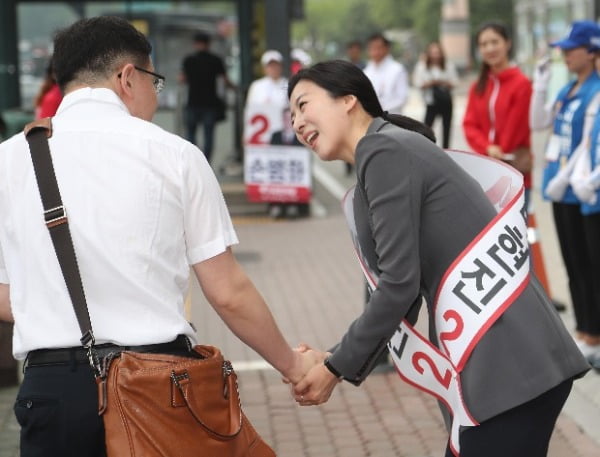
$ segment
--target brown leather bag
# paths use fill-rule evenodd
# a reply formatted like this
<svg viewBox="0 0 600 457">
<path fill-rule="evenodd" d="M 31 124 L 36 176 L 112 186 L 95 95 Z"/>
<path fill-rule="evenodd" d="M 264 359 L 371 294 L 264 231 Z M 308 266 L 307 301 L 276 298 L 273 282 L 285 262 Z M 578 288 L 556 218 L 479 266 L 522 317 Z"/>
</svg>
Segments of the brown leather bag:
<svg viewBox="0 0 600 457">
<path fill-rule="evenodd" d="M 103 381 L 99 381 L 100 412 L 103 416 L 106 433 L 107 457 L 167 457 L 192 456 L 215 457 L 274 457 L 275 453 L 259 436 L 241 410 L 236 374 L 217 348 L 210 346 L 197 346 L 193 349 L 204 358 L 191 358 L 169 355 L 146 353 L 124 352 L 108 361 L 108 377 Z"/>
<path fill-rule="evenodd" d="M 530 148 L 526 147 L 520 147 L 510 152 L 515 158 L 510 160 L 505 160 L 505 161 L 523 174 L 527 174 L 531 172 L 533 168 L 533 156 Z"/>
</svg>

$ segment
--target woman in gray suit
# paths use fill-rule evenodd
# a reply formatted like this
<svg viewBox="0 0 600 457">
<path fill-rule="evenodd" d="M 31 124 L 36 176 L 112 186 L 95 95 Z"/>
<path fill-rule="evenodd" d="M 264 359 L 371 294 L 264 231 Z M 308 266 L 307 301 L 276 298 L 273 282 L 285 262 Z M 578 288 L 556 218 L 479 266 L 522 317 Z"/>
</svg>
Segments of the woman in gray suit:
<svg viewBox="0 0 600 457">
<path fill-rule="evenodd" d="M 477 160 L 477 168 L 490 167 L 492 178 L 512 172 L 494 160 L 468 154 L 454 159 L 435 145 L 431 131 L 421 123 L 405 117 L 384 112 L 368 79 L 352 64 L 342 61 L 327 61 L 302 70 L 290 79 L 288 91 L 294 128 L 299 139 L 323 160 L 342 160 L 356 166 L 357 186 L 349 191 L 344 203 L 347 218 L 365 276 L 374 290 L 367 305 L 335 347 L 322 354 L 322 359 L 293 390 L 301 406 L 325 403 L 340 379 L 359 385 L 370 372 L 379 355 L 388 348 L 402 379 L 440 398 L 451 433 L 446 455 L 477 456 L 545 457 L 555 421 L 571 390 L 573 379 L 583 376 L 589 368 L 541 287 L 530 272 L 524 222 L 522 176 L 518 187 L 505 185 L 504 176 L 484 191 L 481 183 L 463 169 L 462 161 Z M 422 336 L 413 327 L 422 301 L 429 306 L 429 336 Z"/>
</svg>

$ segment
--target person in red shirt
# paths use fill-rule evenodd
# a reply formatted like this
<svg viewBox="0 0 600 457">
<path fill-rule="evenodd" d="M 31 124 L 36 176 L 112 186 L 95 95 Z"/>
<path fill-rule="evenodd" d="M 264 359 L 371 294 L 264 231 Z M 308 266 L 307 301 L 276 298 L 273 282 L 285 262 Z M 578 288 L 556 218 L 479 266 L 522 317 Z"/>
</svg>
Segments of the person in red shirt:
<svg viewBox="0 0 600 457">
<path fill-rule="evenodd" d="M 510 60 L 511 41 L 506 27 L 499 23 L 490 22 L 481 26 L 476 36 L 478 49 L 483 61 L 478 79 L 470 88 L 463 124 L 464 134 L 472 150 L 480 154 L 507 161 L 524 174 L 525 188 L 525 205 L 528 206 L 531 183 L 531 132 L 529 122 L 529 109 L 532 92 L 531 82 Z"/>
<path fill-rule="evenodd" d="M 62 100 L 63 96 L 55 79 L 51 59 L 46 70 L 46 75 L 38 94 L 35 99 L 34 103 L 35 109 L 35 119 L 50 117 L 54 116 Z"/>
</svg>

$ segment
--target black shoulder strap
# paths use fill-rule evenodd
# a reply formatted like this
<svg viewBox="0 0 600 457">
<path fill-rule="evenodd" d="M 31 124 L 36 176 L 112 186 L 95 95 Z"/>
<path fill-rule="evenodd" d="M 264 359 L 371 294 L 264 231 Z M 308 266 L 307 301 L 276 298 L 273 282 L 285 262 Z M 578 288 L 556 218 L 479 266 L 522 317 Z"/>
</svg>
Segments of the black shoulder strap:
<svg viewBox="0 0 600 457">
<path fill-rule="evenodd" d="M 59 263 L 74 309 L 82 335 L 81 341 L 83 346 L 88 347 L 94 344 L 93 332 L 75 252 L 68 224 L 67 214 L 62 202 L 56 178 L 48 143 L 48 139 L 52 134 L 51 119 L 47 118 L 29 123 L 25 129 L 25 133 L 29 146 L 36 178 L 44 210 L 44 218 L 50 234 Z"/>
</svg>

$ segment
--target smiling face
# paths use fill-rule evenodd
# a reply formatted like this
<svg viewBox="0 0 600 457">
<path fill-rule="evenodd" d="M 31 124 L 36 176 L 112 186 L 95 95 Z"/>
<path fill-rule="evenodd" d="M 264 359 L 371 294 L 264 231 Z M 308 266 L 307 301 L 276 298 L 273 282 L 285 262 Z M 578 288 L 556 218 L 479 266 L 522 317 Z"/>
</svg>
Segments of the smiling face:
<svg viewBox="0 0 600 457">
<path fill-rule="evenodd" d="M 511 46 L 511 42 L 505 38 L 492 28 L 486 28 L 478 35 L 478 47 L 482 60 L 494 70 L 499 70 L 503 69 L 509 65 L 509 53 Z"/>
<path fill-rule="evenodd" d="M 291 116 L 294 130 L 299 140 L 309 148 L 316 152 L 320 159 L 327 161 L 339 159 L 345 159 L 348 153 L 353 151 L 347 143 L 350 124 L 348 112 L 349 108 L 347 97 L 334 98 L 324 89 L 309 80 L 300 80 L 294 88 L 290 98 Z"/>
</svg>

